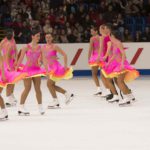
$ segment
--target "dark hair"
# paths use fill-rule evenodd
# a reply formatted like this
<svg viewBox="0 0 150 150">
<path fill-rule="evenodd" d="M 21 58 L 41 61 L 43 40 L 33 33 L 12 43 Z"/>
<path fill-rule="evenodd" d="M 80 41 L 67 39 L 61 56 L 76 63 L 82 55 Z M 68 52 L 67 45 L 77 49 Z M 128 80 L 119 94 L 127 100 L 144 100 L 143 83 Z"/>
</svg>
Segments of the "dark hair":
<svg viewBox="0 0 150 150">
<path fill-rule="evenodd" d="M 120 40 L 121 40 L 121 36 L 119 31 L 115 30 L 114 29 L 111 33 L 111 35 L 112 35 L 116 38 Z"/>
<path fill-rule="evenodd" d="M 11 40 L 13 36 L 13 31 L 14 33 L 13 29 L 7 29 L 6 32 L 6 38 L 9 40 Z"/>
<path fill-rule="evenodd" d="M 32 37 L 33 36 L 37 34 L 40 33 L 40 28 L 38 26 L 34 28 L 32 28 L 31 33 Z"/>
<path fill-rule="evenodd" d="M 113 26 L 111 23 L 107 23 L 103 25 L 106 27 L 111 31 L 114 29 L 112 28 Z"/>
<path fill-rule="evenodd" d="M 52 35 L 52 33 L 48 32 L 46 32 L 45 35 Z"/>
<path fill-rule="evenodd" d="M 98 28 L 94 26 L 91 26 L 91 29 L 95 31 L 98 31 Z"/>
</svg>

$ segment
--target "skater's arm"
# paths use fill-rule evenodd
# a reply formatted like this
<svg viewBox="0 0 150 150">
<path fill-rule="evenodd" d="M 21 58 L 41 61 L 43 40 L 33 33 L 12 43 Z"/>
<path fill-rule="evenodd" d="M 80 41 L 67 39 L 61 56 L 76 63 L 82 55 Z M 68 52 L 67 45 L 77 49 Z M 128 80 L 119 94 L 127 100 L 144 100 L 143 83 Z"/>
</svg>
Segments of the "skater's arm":
<svg viewBox="0 0 150 150">
<path fill-rule="evenodd" d="M 2 79 L 5 83 L 6 79 L 4 71 L 4 67 L 3 58 L 0 53 L 0 65 L 2 77 Z"/>
<path fill-rule="evenodd" d="M 28 48 L 26 47 L 21 50 L 21 54 L 17 62 L 16 69 L 16 71 L 22 62 L 24 58 L 26 52 Z"/>
<path fill-rule="evenodd" d="M 8 67 L 9 71 L 11 68 L 10 67 L 9 60 L 11 56 L 10 57 L 11 53 L 10 55 L 11 47 L 9 44 L 8 49 L 6 56 L 6 63 Z"/>
<path fill-rule="evenodd" d="M 2 42 L 0 42 L 0 54 L 2 50 Z"/>
<path fill-rule="evenodd" d="M 91 37 L 89 47 L 88 57 L 88 61 L 89 60 L 92 52 L 92 44 L 93 42 Z"/>
<path fill-rule="evenodd" d="M 15 54 L 15 62 L 17 63 L 18 56 L 18 52 L 15 40 L 14 43 L 15 41 L 15 48 L 14 49 L 16 53 Z"/>
<path fill-rule="evenodd" d="M 103 49 L 103 37 L 101 36 L 99 40 L 99 44 L 100 44 L 98 51 L 98 60 L 100 60 L 101 53 Z"/>
<path fill-rule="evenodd" d="M 115 59 L 115 55 L 113 55 L 108 62 L 108 65 Z"/>
<path fill-rule="evenodd" d="M 105 56 L 104 55 L 104 60 L 108 59 L 107 58 L 110 54 L 110 52 L 112 44 L 110 40 L 107 44 L 107 50 Z"/>
<path fill-rule="evenodd" d="M 55 50 L 59 53 L 64 57 L 64 67 L 67 68 L 67 63 L 68 59 L 67 61 L 67 55 L 66 54 L 60 47 L 56 46 L 55 45 Z"/>
<path fill-rule="evenodd" d="M 43 62 L 42 59 L 42 47 L 40 47 L 41 54 L 38 60 L 38 64 L 41 66 Z"/>
<path fill-rule="evenodd" d="M 3 39 L 0 43 L 0 54 L 2 51 L 2 49 L 4 41 Z"/>
<path fill-rule="evenodd" d="M 45 54 L 43 48 L 42 49 L 42 61 L 47 73 L 48 73 L 48 62 L 47 62 Z"/>
<path fill-rule="evenodd" d="M 126 56 L 125 51 L 123 47 L 123 44 L 120 42 L 118 45 L 119 50 L 120 49 L 122 57 L 121 63 L 122 67 L 124 64 L 124 60 L 125 62 Z"/>
</svg>

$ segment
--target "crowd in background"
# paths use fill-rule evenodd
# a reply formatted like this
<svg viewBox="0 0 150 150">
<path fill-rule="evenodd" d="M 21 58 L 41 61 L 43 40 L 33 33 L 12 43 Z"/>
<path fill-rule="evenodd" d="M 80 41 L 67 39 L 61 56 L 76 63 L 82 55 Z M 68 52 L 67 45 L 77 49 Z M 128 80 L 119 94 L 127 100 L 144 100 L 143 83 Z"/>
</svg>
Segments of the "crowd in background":
<svg viewBox="0 0 150 150">
<path fill-rule="evenodd" d="M 0 26 L 6 28 L 13 28 L 15 32 L 15 38 L 18 43 L 26 43 L 30 41 L 30 35 L 31 31 L 35 26 L 39 26 L 41 31 L 41 42 L 44 42 L 44 33 L 49 32 L 53 34 L 54 42 L 59 43 L 76 43 L 89 42 L 90 34 L 90 30 L 91 26 L 95 26 L 98 28 L 101 24 L 106 23 L 112 23 L 114 28 L 120 33 L 120 37 L 122 41 L 127 42 L 146 42 L 150 41 L 150 0 L 0 0 Z M 132 29 L 134 19 L 136 21 L 143 21 L 137 28 Z M 135 21 L 135 25 L 137 24 Z"/>
</svg>

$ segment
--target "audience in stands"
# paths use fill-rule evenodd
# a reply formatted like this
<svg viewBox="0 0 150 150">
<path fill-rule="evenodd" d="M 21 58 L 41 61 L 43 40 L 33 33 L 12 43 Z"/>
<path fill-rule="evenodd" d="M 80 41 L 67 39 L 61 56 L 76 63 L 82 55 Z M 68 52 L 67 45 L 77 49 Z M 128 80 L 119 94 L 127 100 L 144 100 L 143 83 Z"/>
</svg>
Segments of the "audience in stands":
<svg viewBox="0 0 150 150">
<path fill-rule="evenodd" d="M 46 32 L 52 33 L 54 38 L 54 42 L 62 43 L 66 43 L 85 42 L 89 42 L 90 34 L 90 30 L 91 26 L 96 26 L 98 27 L 102 24 L 108 22 L 112 23 L 114 28 L 120 33 L 120 38 L 125 42 L 129 42 L 133 41 L 138 42 L 142 41 L 146 42 L 150 41 L 150 0 L 0 0 L 0 26 L 4 28 L 14 27 L 13 28 L 15 31 L 15 37 L 18 43 L 26 43 L 30 41 L 30 34 L 32 29 L 36 26 L 40 26 L 41 32 L 41 42 L 44 42 L 44 36 Z"/>
</svg>

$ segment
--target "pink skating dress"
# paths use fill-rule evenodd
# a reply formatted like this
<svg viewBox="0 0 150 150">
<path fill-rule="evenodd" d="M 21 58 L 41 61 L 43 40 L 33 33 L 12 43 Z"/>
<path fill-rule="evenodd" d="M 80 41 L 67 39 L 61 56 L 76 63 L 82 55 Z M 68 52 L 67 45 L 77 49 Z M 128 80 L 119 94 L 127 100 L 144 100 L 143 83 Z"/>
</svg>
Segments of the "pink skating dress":
<svg viewBox="0 0 150 150">
<path fill-rule="evenodd" d="M 69 68 L 65 69 L 63 65 L 61 65 L 57 59 L 57 51 L 54 49 L 48 49 L 48 51 L 45 44 L 44 47 L 44 53 L 45 53 L 44 55 L 46 56 L 46 60 L 48 64 L 48 70 L 49 78 L 54 81 L 56 82 L 57 81 L 64 79 L 69 79 L 73 77 L 73 72 L 72 68 Z"/>
<path fill-rule="evenodd" d="M 123 69 L 122 71 L 121 65 L 122 57 L 121 52 L 119 48 L 118 49 L 114 43 L 112 46 L 112 49 L 108 59 L 108 63 L 109 61 L 113 56 L 114 58 L 110 63 L 109 65 L 105 65 L 102 70 L 102 72 L 106 78 L 113 78 L 117 77 L 121 74 L 124 74 L 125 72 L 125 77 L 124 81 L 126 82 L 129 82 L 137 78 L 138 76 L 139 78 L 139 73 L 134 67 L 130 65 L 127 59 L 125 59 Z"/>
<path fill-rule="evenodd" d="M 4 67 L 4 72 L 6 80 L 6 81 L 4 84 L 1 79 L 0 81 L 2 84 L 3 85 L 7 86 L 9 84 L 14 84 L 19 81 L 23 79 L 26 75 L 26 73 L 24 73 L 18 70 L 19 71 L 15 71 L 15 63 L 14 65 L 16 56 L 15 43 L 13 39 L 11 42 L 11 45 L 12 49 L 10 51 L 10 58 L 8 62 L 9 64 L 7 64 L 5 59 L 4 58 L 6 57 L 8 49 L 7 46 L 9 44 L 4 45 L 5 48 L 2 48 L 2 53 L 4 61 L 3 63 Z M 4 42 L 7 42 L 7 40 L 6 38 Z M 0 77 L 1 75 L 1 70 L 0 72 Z M 9 67 L 7 66 L 9 65 Z M 10 67 L 10 71 L 9 69 Z"/>
<path fill-rule="evenodd" d="M 22 72 L 23 72 L 27 73 L 26 78 L 30 78 L 34 77 L 45 76 L 46 72 L 44 68 L 41 67 L 39 63 L 41 58 L 41 46 L 39 46 L 34 50 L 33 50 L 31 45 L 29 44 L 27 44 L 28 50 L 26 52 L 26 56 L 27 60 L 25 65 L 23 66 L 22 64 Z"/>
<path fill-rule="evenodd" d="M 91 67 L 98 66 L 102 67 L 103 65 L 102 60 L 102 56 L 101 54 L 99 62 L 97 62 L 98 55 L 98 51 L 100 46 L 99 37 L 98 39 L 95 35 L 92 39 L 93 43 L 92 44 L 93 49 L 92 50 L 91 56 L 89 60 L 89 66 Z"/>
</svg>

